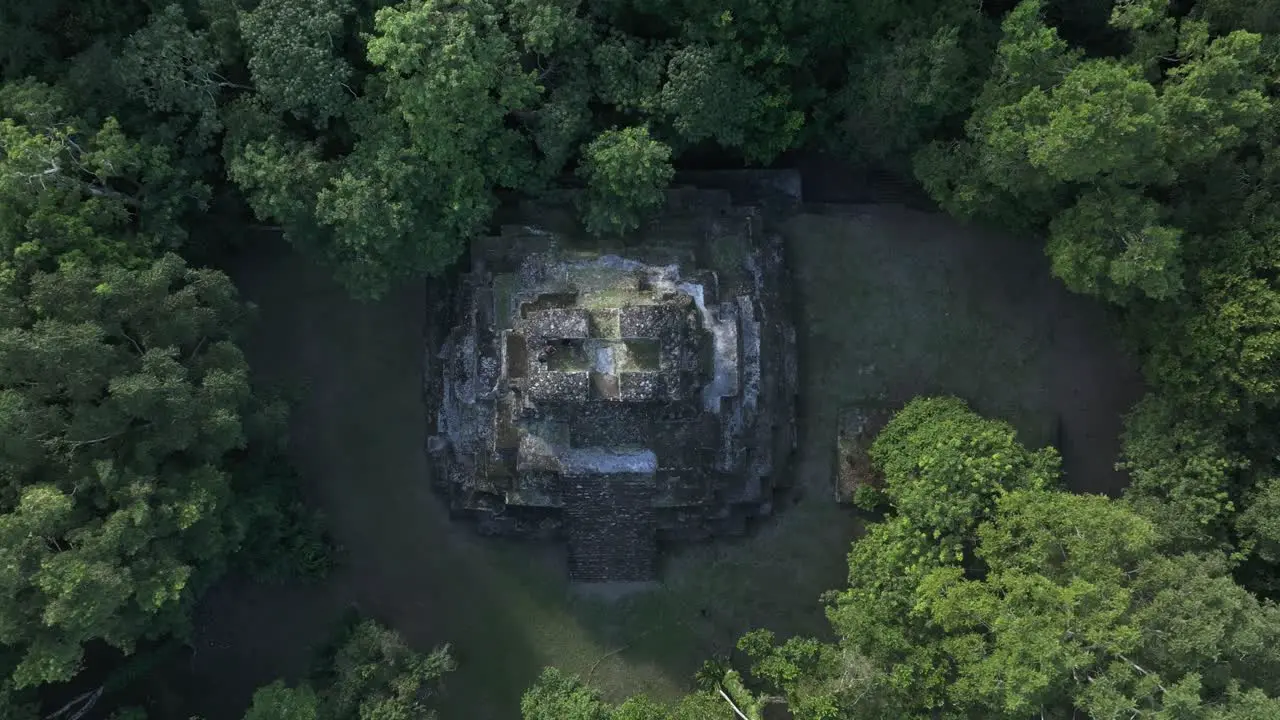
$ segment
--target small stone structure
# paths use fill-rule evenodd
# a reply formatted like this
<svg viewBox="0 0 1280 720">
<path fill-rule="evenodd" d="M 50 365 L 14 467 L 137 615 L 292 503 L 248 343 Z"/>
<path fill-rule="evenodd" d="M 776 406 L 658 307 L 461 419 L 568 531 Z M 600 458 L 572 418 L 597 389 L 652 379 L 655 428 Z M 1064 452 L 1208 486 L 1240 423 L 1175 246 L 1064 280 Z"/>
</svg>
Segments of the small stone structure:
<svg viewBox="0 0 1280 720">
<path fill-rule="evenodd" d="M 837 436 L 834 487 L 836 501 L 842 503 L 855 503 L 860 488 L 879 490 L 883 488 L 883 479 L 870 460 L 869 451 L 876 437 L 892 417 L 894 409 L 883 403 L 868 403 L 844 408 L 840 412 L 836 430 Z"/>
<path fill-rule="evenodd" d="M 758 210 L 734 205 L 725 191 L 672 190 L 666 213 L 637 236 L 608 249 L 540 224 L 506 225 L 500 235 L 477 241 L 455 298 L 453 328 L 429 357 L 428 393 L 436 429 L 428 444 L 435 483 L 454 515 L 471 519 L 484 534 L 567 540 L 570 578 L 577 581 L 644 581 L 656 578 L 659 546 L 745 533 L 750 520 L 771 513 L 775 494 L 787 483 L 786 462 L 794 448 L 795 342 L 781 239 L 767 234 Z"/>
</svg>

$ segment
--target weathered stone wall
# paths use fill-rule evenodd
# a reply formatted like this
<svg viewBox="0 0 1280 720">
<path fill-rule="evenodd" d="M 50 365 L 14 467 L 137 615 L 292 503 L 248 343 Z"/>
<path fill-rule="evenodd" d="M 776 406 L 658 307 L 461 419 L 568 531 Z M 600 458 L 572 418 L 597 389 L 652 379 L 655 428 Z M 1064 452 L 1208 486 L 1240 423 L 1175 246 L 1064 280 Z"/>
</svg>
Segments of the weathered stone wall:
<svg viewBox="0 0 1280 720">
<path fill-rule="evenodd" d="M 772 513 L 774 494 L 787 483 L 786 466 L 794 444 L 795 348 L 786 271 L 780 242 L 766 234 L 761 212 L 732 204 L 729 192 L 679 188 L 669 192 L 667 211 L 646 230 L 651 242 L 598 248 L 596 255 L 568 249 L 557 235 L 529 226 L 504 227 L 501 237 L 475 242 L 471 272 L 463 276 L 455 308 L 457 323 L 432 366 L 439 379 L 428 383 L 436 412 L 437 435 L 429 443 L 437 480 L 456 515 L 469 518 L 483 534 L 566 538 L 569 543 L 569 572 L 576 581 L 641 581 L 655 578 L 659 543 L 695 541 L 747 532 L 751 520 Z"/>
</svg>

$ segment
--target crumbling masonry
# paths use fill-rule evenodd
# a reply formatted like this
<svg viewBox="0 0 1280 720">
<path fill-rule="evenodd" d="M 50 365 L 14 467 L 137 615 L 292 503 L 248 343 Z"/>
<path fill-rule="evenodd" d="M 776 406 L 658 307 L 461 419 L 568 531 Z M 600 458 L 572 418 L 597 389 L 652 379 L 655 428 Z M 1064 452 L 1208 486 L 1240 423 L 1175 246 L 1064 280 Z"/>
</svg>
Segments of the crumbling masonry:
<svg viewBox="0 0 1280 720">
<path fill-rule="evenodd" d="M 477 242 L 453 303 L 456 325 L 430 356 L 428 394 L 435 416 L 435 432 L 429 442 L 434 481 L 455 516 L 470 518 L 484 534 L 565 539 L 568 544 L 570 577 L 577 581 L 642 581 L 656 577 L 659 546 L 745 533 L 750 520 L 771 513 L 775 496 L 787 481 L 785 464 L 794 447 L 795 343 L 781 240 L 766 233 L 756 208 L 734 206 L 725 192 L 672 190 L 666 213 L 636 238 L 607 249 L 584 250 L 580 240 L 533 226 L 507 226 L 501 235 Z"/>
</svg>

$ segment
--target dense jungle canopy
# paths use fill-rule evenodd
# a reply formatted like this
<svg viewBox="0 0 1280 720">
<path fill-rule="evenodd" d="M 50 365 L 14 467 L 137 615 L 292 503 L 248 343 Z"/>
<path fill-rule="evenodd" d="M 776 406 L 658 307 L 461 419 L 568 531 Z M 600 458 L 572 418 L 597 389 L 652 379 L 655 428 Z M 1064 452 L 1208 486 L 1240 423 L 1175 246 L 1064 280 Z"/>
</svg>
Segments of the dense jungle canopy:
<svg viewBox="0 0 1280 720">
<path fill-rule="evenodd" d="M 324 535 L 280 452 L 286 409 L 269 388 L 255 388 L 238 341 L 253 311 L 211 261 L 241 240 L 237 228 L 265 224 L 326 265 L 356 297 L 376 298 L 401 282 L 444 274 L 504 202 L 582 187 L 581 219 L 593 233 L 628 232 L 659 205 L 676 168 L 709 157 L 726 166 L 768 166 L 795 149 L 819 150 L 916 180 L 946 213 L 1042 240 L 1055 275 L 1071 289 L 1108 303 L 1142 364 L 1149 392 L 1127 418 L 1122 463 L 1133 481 L 1120 500 L 1060 491 L 1055 451 L 1024 449 L 1009 427 L 942 397 L 909 404 L 877 440 L 872 457 L 887 479 L 874 522 L 849 555 L 849 584 L 827 598 L 835 642 L 748 635 L 741 645 L 748 667 L 709 663 L 699 690 L 674 709 L 640 697 L 614 707 L 578 681 L 552 670 L 525 697 L 527 720 L 725 717 L 727 697 L 756 717 L 785 702 L 794 718 L 1280 718 L 1280 317 L 1280 4 L 1270 0 L 410 0 L 3 0 L 0 13 L 0 717 L 45 717 L 75 688 L 127 686 L 138 652 L 189 633 L 192 605 L 231 567 L 270 577 L 323 574 L 329 562 Z M 429 686 L 452 665 L 444 653 L 420 655 L 376 623 L 353 624 L 308 685 L 264 687 L 247 718 L 409 718 L 429 713 Z"/>
</svg>

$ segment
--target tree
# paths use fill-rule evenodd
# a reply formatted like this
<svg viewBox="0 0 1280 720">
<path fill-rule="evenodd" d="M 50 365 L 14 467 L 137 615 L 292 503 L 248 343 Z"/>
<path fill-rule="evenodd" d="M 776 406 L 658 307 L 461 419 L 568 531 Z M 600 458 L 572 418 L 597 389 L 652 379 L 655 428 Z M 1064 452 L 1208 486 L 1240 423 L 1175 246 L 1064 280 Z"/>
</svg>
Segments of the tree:
<svg viewBox="0 0 1280 720">
<path fill-rule="evenodd" d="M 189 268 L 177 255 L 158 253 L 186 237 L 176 220 L 199 201 L 203 188 L 172 167 L 166 148 L 130 139 L 111 117 L 93 125 L 69 113 L 63 93 L 42 84 L 27 82 L 0 87 L 7 116 L 0 126 L 7 152 L 0 160 L 0 205 L 6 225 L 0 231 L 0 419 L 6 440 L 0 445 L 0 534 L 5 536 L 0 584 L 0 640 L 4 681 L 22 689 L 70 679 L 79 668 L 86 645 L 107 645 L 127 655 L 142 641 L 185 632 L 193 599 L 227 567 L 250 531 L 276 526 L 302 557 L 314 525 L 304 510 L 287 518 L 261 494 L 277 491 L 265 475 L 238 475 L 272 448 L 258 445 L 279 426 L 279 408 L 255 400 L 235 337 L 247 314 L 228 278 L 220 272 Z M 265 562 L 279 550 L 270 548 L 256 560 Z"/>
<path fill-rule="evenodd" d="M 667 69 L 667 80 L 661 91 L 661 105 L 682 140 L 690 146 L 709 139 L 726 148 L 741 148 L 748 160 L 755 163 L 767 163 L 796 142 L 804 117 L 798 113 L 782 113 L 780 118 L 773 110 L 787 107 L 790 99 L 769 95 L 771 90 L 713 47 L 695 44 L 674 51 Z"/>
<path fill-rule="evenodd" d="M 1022 125 L 1031 121 L 1027 113 L 1037 114 L 1042 123 L 1048 102 L 1044 90 L 1053 88 L 1080 63 L 1082 52 L 1069 46 L 1054 29 L 1045 25 L 1039 0 L 1023 0 L 1003 20 L 993 69 L 980 94 L 974 100 L 972 113 L 965 124 L 966 138 L 955 142 L 935 142 L 920 149 L 913 161 L 916 175 L 928 192 L 949 212 L 960 217 L 991 219 L 1013 228 L 1036 228 L 1065 204 L 1061 184 L 1033 166 L 1027 154 L 1028 139 L 1022 133 Z"/>
<path fill-rule="evenodd" d="M 320 144 L 290 134 L 279 116 L 272 113 L 259 98 L 245 98 L 230 105 L 225 111 L 227 132 L 223 147 L 227 175 L 245 194 L 248 205 L 260 219 L 280 223 L 291 240 L 302 243 L 322 241 L 323 233 L 315 216 L 315 199 L 337 170 L 337 163 L 323 159 Z"/>
<path fill-rule="evenodd" d="M 989 47 L 983 47 L 987 21 L 973 8 L 961 7 L 954 13 L 948 13 L 928 22 L 906 20 L 894 30 L 894 40 L 872 51 L 856 56 L 849 66 L 847 82 L 818 108 L 840 130 L 836 145 L 846 154 L 884 164 L 899 164 L 933 136 L 944 121 L 965 111 L 979 88 L 981 76 L 976 67 L 989 57 Z"/>
<path fill-rule="evenodd" d="M 533 686 L 526 691 L 521 701 L 522 720 L 687 720 L 736 719 L 737 715 L 721 698 L 703 690 L 687 696 L 674 706 L 666 706 L 642 695 L 630 697 L 617 706 L 603 700 L 599 692 L 583 683 L 577 676 L 571 676 L 556 668 L 550 667 L 545 669 Z M 759 714 L 748 712 L 752 720 L 759 720 Z"/>
<path fill-rule="evenodd" d="M 123 50 L 116 61 L 116 70 L 125 89 L 155 113 L 180 113 L 191 117 L 202 145 L 206 147 L 212 146 L 215 134 L 222 130 L 216 110 L 218 97 L 227 88 L 239 87 L 220 74 L 220 58 L 206 34 L 190 31 L 181 5 L 172 4 L 151 15 L 146 26 L 128 37 Z"/>
<path fill-rule="evenodd" d="M 1242 538 L 1247 549 L 1256 553 L 1263 560 L 1274 565 L 1280 565 L 1280 480 L 1268 478 L 1258 484 L 1243 504 L 1245 508 L 1236 520 L 1236 528 Z"/>
<path fill-rule="evenodd" d="M 297 94 L 312 91 L 314 84 L 296 84 L 290 58 L 269 59 L 283 86 L 236 106 L 227 151 L 230 175 L 243 185 L 258 216 L 282 223 L 290 240 L 322 256 L 356 296 L 379 297 L 396 283 L 415 276 L 443 272 L 462 252 L 465 242 L 482 229 L 496 206 L 494 189 L 536 186 L 530 138 L 507 123 L 512 113 L 532 107 L 540 92 L 533 73 L 523 70 L 517 46 L 501 24 L 500 7 L 486 0 L 449 4 L 428 0 L 411 0 L 377 10 L 365 54 L 374 71 L 364 82 L 364 93 L 340 110 L 350 132 L 349 151 L 332 159 L 320 142 L 293 134 L 272 110 L 325 106 L 319 117 L 338 113 L 337 105 Z M 306 10 L 300 5 L 264 4 L 263 15 L 252 21 L 268 43 L 272 32 L 289 32 L 288 14 Z M 303 45 L 312 48 L 324 33 L 318 33 Z M 322 61 L 307 51 L 313 65 Z"/>
<path fill-rule="evenodd" d="M 355 11 L 349 0 L 325 0 L 321 2 L 290 0 L 265 0 L 248 12 L 241 12 L 239 20 L 247 48 L 248 66 L 260 97 L 278 112 L 287 112 L 311 121 L 322 127 L 331 117 L 342 116 L 355 93 L 347 84 L 354 71 L 342 55 L 346 18 Z"/>
<path fill-rule="evenodd" d="M 129 0 L 118 2 L 111 0 L 51 0 L 37 4 L 11 3 L 0 6 L 0 80 L 7 81 L 32 76 L 51 77 L 65 69 L 65 62 L 97 43 L 117 41 L 142 25 L 153 8 L 151 4 Z"/>
<path fill-rule="evenodd" d="M 1213 39 L 1202 52 L 1192 53 L 1188 62 L 1170 69 L 1162 88 L 1161 103 L 1168 117 L 1167 143 L 1173 165 L 1181 167 L 1202 165 L 1248 142 L 1251 130 L 1265 119 L 1271 102 L 1264 94 L 1266 83 L 1261 54 L 1262 36 L 1237 30 L 1224 37 Z"/>
<path fill-rule="evenodd" d="M 382 71 L 389 108 L 404 121 L 411 147 L 435 170 L 446 174 L 477 175 L 484 186 L 521 187 L 521 174 L 527 170 L 529 159 L 519 134 L 505 127 L 505 118 L 513 111 L 530 107 L 539 95 L 534 73 L 523 71 L 515 42 L 501 29 L 499 8 L 486 0 L 471 0 L 450 6 L 430 0 L 415 0 L 379 10 L 375 18 L 376 35 L 368 41 L 368 59 Z"/>
<path fill-rule="evenodd" d="M 319 668 L 307 682 L 293 688 L 277 681 L 258 690 L 244 720 L 389 720 L 402 718 L 427 719 L 436 717 L 430 701 L 442 677 L 455 668 L 446 646 L 425 654 L 412 650 L 397 633 L 375 621 L 351 616 L 322 656 Z"/>
<path fill-rule="evenodd" d="M 1171 298 L 1183 290 L 1182 231 L 1161 221 L 1169 213 L 1155 201 L 1123 186 L 1107 183 L 1083 193 L 1074 206 L 1063 211 L 1052 220 L 1046 252 L 1052 260 L 1052 272 L 1074 291 L 1099 296 L 1120 304 L 1128 304 L 1135 296 L 1159 300 Z"/>
<path fill-rule="evenodd" d="M 613 713 L 597 692 L 582 684 L 578 678 L 567 675 L 555 668 L 546 668 L 535 684 L 524 695 L 521 701 L 522 719 L 527 720 L 610 720 Z"/>
<path fill-rule="evenodd" d="M 461 254 L 468 239 L 481 229 L 496 205 L 480 167 L 473 165 L 451 176 L 445 164 L 434 166 L 420 156 L 407 152 L 412 144 L 393 119 L 368 117 L 362 128 L 364 135 L 315 198 L 314 218 L 321 228 L 315 235 L 298 239 L 305 246 L 317 247 L 352 294 L 375 299 L 399 282 L 414 276 L 442 272 Z"/>
<path fill-rule="evenodd" d="M 53 270 L 56 262 L 74 258 L 122 263 L 163 248 L 175 248 L 186 238 L 176 220 L 185 212 L 202 207 L 209 189 L 174 165 L 171 149 L 128 137 L 113 117 L 92 125 L 68 111 L 69 99 L 58 89 L 32 81 L 0 86 L 0 107 L 6 116 L 0 122 L 0 141 L 6 149 L 0 160 L 0 261 L 22 278 L 37 270 Z"/>
<path fill-rule="evenodd" d="M 601 39 L 591 51 L 591 76 L 594 81 L 593 93 L 600 101 L 616 107 L 619 111 L 646 116 L 658 110 L 661 102 L 662 83 L 671 52 L 668 43 L 646 42 L 642 39 L 615 31 Z"/>
<path fill-rule="evenodd" d="M 982 419 L 957 398 L 921 398 L 907 404 L 879 434 L 870 449 L 870 458 L 884 474 L 884 491 L 897 516 L 928 545 L 936 545 L 940 560 L 951 561 L 953 553 L 959 555 L 997 496 L 1014 489 L 1036 489 L 1048 487 L 1057 481 L 1060 460 L 1053 447 L 1031 452 L 1018 443 L 1015 430 L 1005 422 Z M 938 503 L 940 497 L 948 498 L 946 503 Z"/>
<path fill-rule="evenodd" d="M 414 717 L 431 717 L 427 703 L 436 684 L 444 674 L 455 668 L 446 645 L 425 655 L 412 650 L 397 633 L 372 621 L 365 620 L 357 623 L 338 640 L 329 671 L 319 676 L 324 685 L 327 710 L 335 719 Z"/>
<path fill-rule="evenodd" d="M 243 720 L 318 720 L 320 716 L 321 699 L 309 686 L 291 688 L 278 680 L 268 685 L 258 689 L 254 694 L 251 705 Z"/>
<path fill-rule="evenodd" d="M 232 481 L 222 466 L 226 455 L 246 445 L 245 423 L 253 408 L 245 361 L 231 338 L 244 313 L 228 279 L 219 273 L 189 269 L 171 254 L 138 269 L 68 265 L 56 273 L 36 273 L 21 306 L 9 304 L 5 327 L 0 333 L 0 381 L 6 430 L 0 503 L 0 535 L 4 535 L 0 643 L 22 651 L 13 676 L 20 687 L 67 680 L 77 671 L 84 644 L 99 639 L 127 653 L 142 639 L 182 630 L 194 595 L 219 574 L 243 537 L 233 517 Z"/>
<path fill-rule="evenodd" d="M 1155 524 L 1165 536 L 1165 548 L 1186 550 L 1225 547 L 1230 516 L 1236 511 L 1231 492 L 1236 475 L 1249 467 L 1249 462 L 1234 449 L 1228 439 L 1227 428 L 1186 413 L 1167 398 L 1153 393 L 1138 403 L 1125 421 L 1121 468 L 1130 474 L 1131 484 L 1125 499 Z"/>
<path fill-rule="evenodd" d="M 1000 454 L 1024 465 L 1014 473 L 995 464 L 992 441 L 1002 436 L 952 399 L 915 400 L 888 424 L 872 450 L 896 504 L 885 520 L 871 524 L 849 554 L 849 588 L 833 593 L 827 613 L 840 640 L 838 646 L 797 638 L 777 647 L 768 634 L 749 635 L 741 645 L 755 660 L 751 675 L 769 690 L 785 694 L 794 717 L 812 720 L 851 717 L 1068 717 L 1075 711 L 1094 717 L 1244 717 L 1276 707 L 1280 607 L 1259 600 L 1232 580 L 1228 558 L 1217 552 L 1164 554 L 1158 530 L 1123 503 L 1099 496 L 1079 496 L 1052 489 L 1031 454 L 1002 440 Z M 938 552 L 935 538 L 959 526 L 958 553 Z M 992 491 L 960 495 L 953 513 L 954 489 L 973 483 Z M 914 504 L 917 491 L 940 509 Z"/>
<path fill-rule="evenodd" d="M 647 127 L 639 126 L 603 132 L 584 148 L 582 162 L 577 173 L 588 183 L 582 211 L 586 228 L 593 233 L 623 233 L 639 227 L 645 216 L 660 207 L 664 201 L 664 191 L 674 174 L 671 164 L 671 150 L 663 143 L 651 137 Z"/>
</svg>

